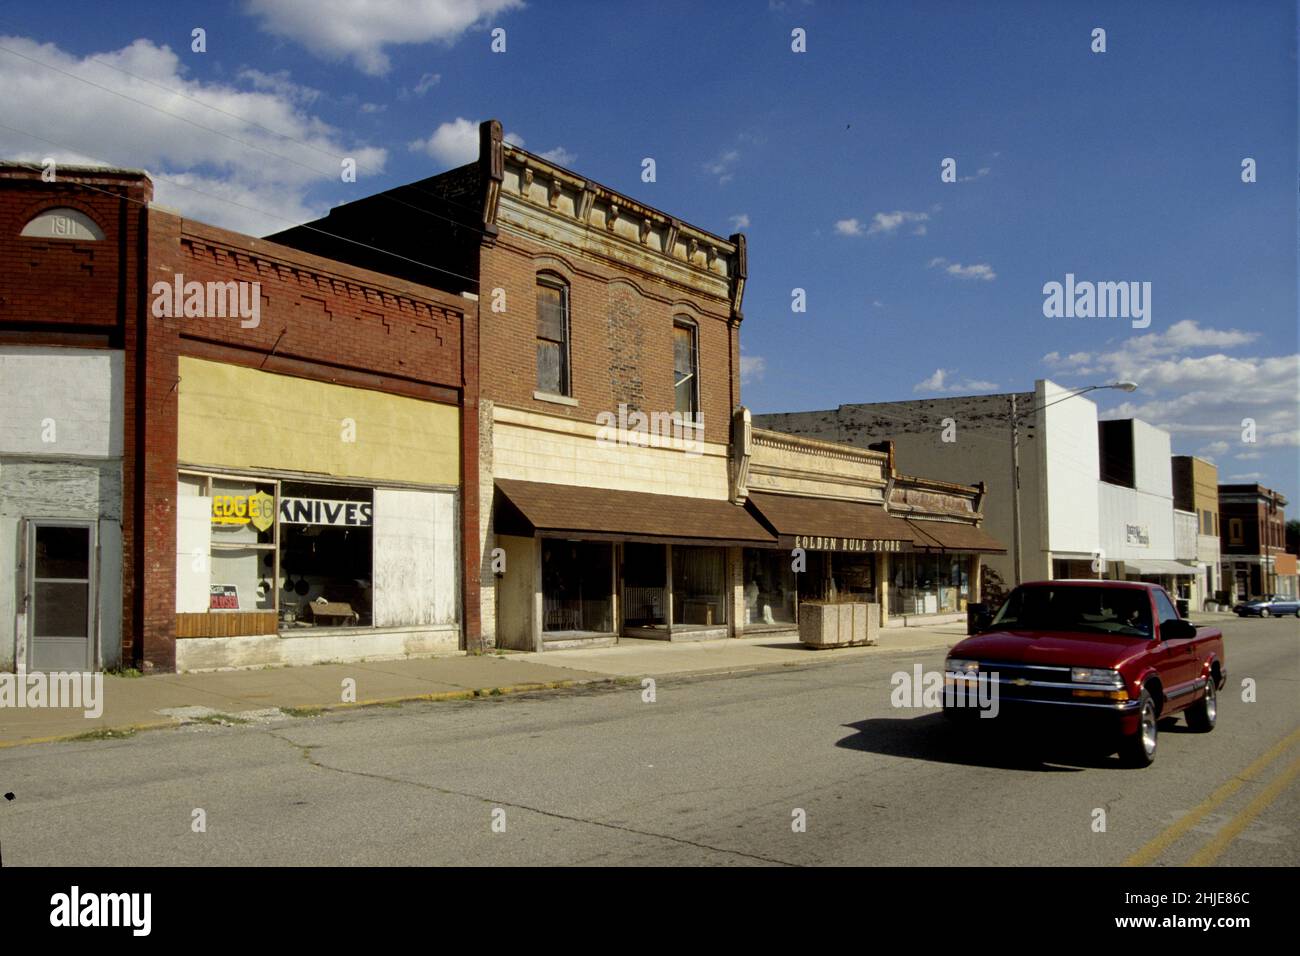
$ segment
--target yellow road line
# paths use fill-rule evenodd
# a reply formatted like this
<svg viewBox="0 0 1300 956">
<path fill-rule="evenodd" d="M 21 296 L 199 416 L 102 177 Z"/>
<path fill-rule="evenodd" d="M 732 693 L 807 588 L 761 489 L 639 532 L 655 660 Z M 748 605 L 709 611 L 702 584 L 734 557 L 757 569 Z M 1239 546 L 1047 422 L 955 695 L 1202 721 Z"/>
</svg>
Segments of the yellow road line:
<svg viewBox="0 0 1300 956">
<path fill-rule="evenodd" d="M 1124 862 L 1123 866 L 1141 866 L 1150 865 L 1173 844 L 1222 803 L 1300 740 L 1300 728 L 1297 728 L 1254 761 L 1246 768 L 1218 788 L 1204 801 L 1146 844 Z"/>
<path fill-rule="evenodd" d="M 1262 791 L 1241 811 L 1226 824 L 1213 839 L 1192 856 L 1185 865 L 1190 866 L 1207 866 L 1213 863 L 1248 825 L 1274 801 L 1300 773 L 1300 756 Z"/>
</svg>

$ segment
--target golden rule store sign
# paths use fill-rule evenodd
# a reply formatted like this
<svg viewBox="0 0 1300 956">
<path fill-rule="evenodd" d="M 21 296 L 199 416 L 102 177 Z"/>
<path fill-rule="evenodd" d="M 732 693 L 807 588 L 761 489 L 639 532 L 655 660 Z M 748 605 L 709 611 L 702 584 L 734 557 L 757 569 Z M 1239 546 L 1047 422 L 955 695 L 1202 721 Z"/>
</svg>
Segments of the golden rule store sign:
<svg viewBox="0 0 1300 956">
<path fill-rule="evenodd" d="M 806 550 L 823 551 L 858 552 L 864 553 L 899 552 L 905 550 L 905 542 L 900 540 L 886 539 L 866 539 L 826 536 L 794 535 L 793 540 L 794 546 Z"/>
</svg>

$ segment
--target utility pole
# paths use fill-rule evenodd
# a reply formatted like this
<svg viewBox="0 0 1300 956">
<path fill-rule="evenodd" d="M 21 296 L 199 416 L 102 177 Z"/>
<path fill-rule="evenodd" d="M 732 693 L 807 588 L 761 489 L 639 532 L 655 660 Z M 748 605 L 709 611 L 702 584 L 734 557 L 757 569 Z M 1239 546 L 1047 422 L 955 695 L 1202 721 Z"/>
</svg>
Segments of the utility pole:
<svg viewBox="0 0 1300 956">
<path fill-rule="evenodd" d="M 1013 513 L 1014 583 L 1017 587 L 1022 581 L 1020 498 L 1019 440 L 1017 405 L 1017 396 L 1013 392 L 1009 397 L 1009 415 L 1011 427 L 1012 482 Z"/>
</svg>

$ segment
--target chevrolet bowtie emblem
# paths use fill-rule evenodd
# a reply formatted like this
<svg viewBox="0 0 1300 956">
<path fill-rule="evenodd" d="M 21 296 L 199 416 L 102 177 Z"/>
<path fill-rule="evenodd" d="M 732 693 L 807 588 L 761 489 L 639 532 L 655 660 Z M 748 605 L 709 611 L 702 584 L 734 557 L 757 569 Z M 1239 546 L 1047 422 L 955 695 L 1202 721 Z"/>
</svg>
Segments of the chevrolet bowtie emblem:
<svg viewBox="0 0 1300 956">
<path fill-rule="evenodd" d="M 1021 687 L 1029 685 L 1031 681 L 1025 678 L 1015 678 L 1012 683 L 1016 686 Z"/>
</svg>

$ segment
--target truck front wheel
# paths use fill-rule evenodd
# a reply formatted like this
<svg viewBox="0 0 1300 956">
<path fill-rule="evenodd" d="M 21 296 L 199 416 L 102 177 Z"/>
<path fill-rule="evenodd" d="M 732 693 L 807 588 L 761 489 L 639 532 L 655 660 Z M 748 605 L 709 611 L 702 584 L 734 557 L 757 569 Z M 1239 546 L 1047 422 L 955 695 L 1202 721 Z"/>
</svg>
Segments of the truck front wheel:
<svg viewBox="0 0 1300 956">
<path fill-rule="evenodd" d="M 1144 686 L 1140 700 L 1138 727 L 1134 733 L 1125 736 L 1120 740 L 1119 755 L 1121 760 L 1127 767 L 1143 768 L 1152 764 L 1155 758 L 1158 742 L 1158 711 L 1154 697 Z"/>
</svg>

